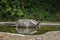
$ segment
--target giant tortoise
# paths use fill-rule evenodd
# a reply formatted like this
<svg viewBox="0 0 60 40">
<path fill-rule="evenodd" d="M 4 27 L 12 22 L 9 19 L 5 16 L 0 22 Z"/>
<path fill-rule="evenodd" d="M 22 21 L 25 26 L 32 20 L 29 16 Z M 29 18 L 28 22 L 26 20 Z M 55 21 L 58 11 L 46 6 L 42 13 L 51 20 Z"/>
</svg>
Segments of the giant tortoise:
<svg viewBox="0 0 60 40">
<path fill-rule="evenodd" d="M 16 28 L 19 33 L 30 33 L 33 32 L 35 30 L 35 28 L 39 27 L 37 25 L 39 25 L 39 22 L 35 20 L 32 19 L 20 19 L 20 20 L 18 20 L 17 24 L 16 24 Z M 23 31 L 21 31 L 21 29 L 19 30 L 19 28 L 27 28 L 25 30 L 22 29 Z M 34 29 L 30 29 L 30 28 L 34 28 Z M 29 30 L 29 31 L 28 31 Z M 25 32 L 24 32 L 25 31 Z"/>
</svg>

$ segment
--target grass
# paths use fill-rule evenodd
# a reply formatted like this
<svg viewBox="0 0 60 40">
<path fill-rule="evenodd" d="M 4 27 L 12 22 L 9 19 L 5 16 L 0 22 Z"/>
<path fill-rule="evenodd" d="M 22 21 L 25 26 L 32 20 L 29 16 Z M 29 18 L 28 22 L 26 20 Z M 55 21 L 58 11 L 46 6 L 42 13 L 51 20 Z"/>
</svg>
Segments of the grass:
<svg viewBox="0 0 60 40">
<path fill-rule="evenodd" d="M 34 34 L 41 34 L 45 33 L 49 31 L 60 31 L 60 26 L 43 26 L 40 28 L 36 30 L 39 31 Z M 4 26 L 0 26 L 0 32 L 8 32 L 13 33 L 17 33 L 16 29 L 14 28 L 16 27 Z"/>
</svg>

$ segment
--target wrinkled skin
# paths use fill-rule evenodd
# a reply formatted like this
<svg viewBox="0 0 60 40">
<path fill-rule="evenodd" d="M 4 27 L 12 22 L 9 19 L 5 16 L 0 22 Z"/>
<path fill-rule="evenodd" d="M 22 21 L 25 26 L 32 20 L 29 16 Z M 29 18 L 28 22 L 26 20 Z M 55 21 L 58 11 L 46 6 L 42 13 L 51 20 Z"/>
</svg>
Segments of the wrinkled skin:
<svg viewBox="0 0 60 40">
<path fill-rule="evenodd" d="M 35 26 L 38 22 L 34 20 L 30 19 L 22 19 L 18 20 L 16 27 L 23 27 L 21 28 L 26 27 L 34 27 L 34 24 Z"/>
</svg>

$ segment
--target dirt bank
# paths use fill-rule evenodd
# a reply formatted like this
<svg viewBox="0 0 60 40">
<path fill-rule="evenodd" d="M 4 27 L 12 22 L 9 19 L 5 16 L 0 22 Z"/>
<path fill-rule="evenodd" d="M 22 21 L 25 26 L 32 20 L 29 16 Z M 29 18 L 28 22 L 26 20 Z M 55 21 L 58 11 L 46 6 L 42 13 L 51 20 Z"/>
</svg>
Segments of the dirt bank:
<svg viewBox="0 0 60 40">
<path fill-rule="evenodd" d="M 16 34 L 10 33 L 0 32 L 0 40 L 60 40 L 60 31 L 50 31 L 52 32 L 48 32 L 44 34 L 40 35 L 26 35 Z"/>
</svg>

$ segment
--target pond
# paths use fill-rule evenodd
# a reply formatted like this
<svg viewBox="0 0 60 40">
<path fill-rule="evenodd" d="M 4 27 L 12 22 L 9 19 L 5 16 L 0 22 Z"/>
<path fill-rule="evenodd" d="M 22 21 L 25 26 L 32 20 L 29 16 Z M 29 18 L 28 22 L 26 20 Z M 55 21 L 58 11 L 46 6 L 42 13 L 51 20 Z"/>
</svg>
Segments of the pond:
<svg viewBox="0 0 60 40">
<path fill-rule="evenodd" d="M 37 29 L 37 31 L 38 32 L 33 33 L 36 34 L 41 34 L 45 33 L 49 31 L 60 31 L 60 26 L 42 26 L 42 27 Z M 6 26 L 0 26 L 0 32 L 7 32 L 14 33 L 18 33 L 16 30 L 16 27 Z M 29 28 L 29 30 L 25 28 L 19 28 L 19 33 L 23 34 L 23 33 L 25 34 L 28 33 L 26 34 L 33 32 L 31 31 L 35 31 L 36 29 L 32 28 Z M 24 30 L 28 30 L 29 31 L 24 31 Z"/>
</svg>

